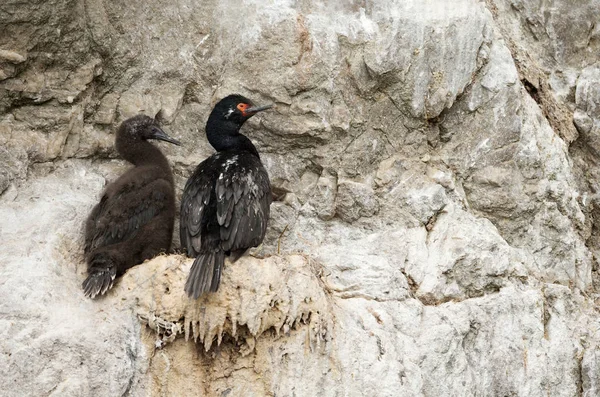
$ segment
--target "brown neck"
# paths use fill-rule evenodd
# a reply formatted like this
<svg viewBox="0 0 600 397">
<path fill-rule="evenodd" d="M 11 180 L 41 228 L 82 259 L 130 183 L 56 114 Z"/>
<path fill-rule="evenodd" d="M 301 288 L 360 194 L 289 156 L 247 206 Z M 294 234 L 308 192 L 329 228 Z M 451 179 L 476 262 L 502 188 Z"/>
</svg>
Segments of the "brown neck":
<svg viewBox="0 0 600 397">
<path fill-rule="evenodd" d="M 117 150 L 121 156 L 123 158 L 136 166 L 146 165 L 150 164 L 159 166 L 165 168 L 169 168 L 168 161 L 160 149 L 149 142 L 145 140 L 134 141 L 125 139 L 117 139 L 116 146 Z"/>
</svg>

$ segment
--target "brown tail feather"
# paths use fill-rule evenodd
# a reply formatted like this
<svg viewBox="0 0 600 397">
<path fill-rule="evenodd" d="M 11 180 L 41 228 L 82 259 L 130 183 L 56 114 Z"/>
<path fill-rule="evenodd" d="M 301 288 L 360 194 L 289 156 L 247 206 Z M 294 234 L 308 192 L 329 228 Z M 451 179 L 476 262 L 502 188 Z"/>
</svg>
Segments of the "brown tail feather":
<svg viewBox="0 0 600 397">
<path fill-rule="evenodd" d="M 102 295 L 112 287 L 116 276 L 116 266 L 110 258 L 103 254 L 98 254 L 90 260 L 90 268 L 88 272 L 89 274 L 85 281 L 82 284 L 85 296 L 92 298 L 92 299 L 99 295 Z"/>
</svg>

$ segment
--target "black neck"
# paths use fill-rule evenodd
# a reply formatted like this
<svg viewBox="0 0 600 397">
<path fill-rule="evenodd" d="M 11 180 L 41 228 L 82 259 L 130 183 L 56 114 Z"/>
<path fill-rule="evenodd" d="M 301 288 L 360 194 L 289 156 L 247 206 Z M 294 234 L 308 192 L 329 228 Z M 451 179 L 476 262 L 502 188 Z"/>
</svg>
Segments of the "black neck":
<svg viewBox="0 0 600 397">
<path fill-rule="evenodd" d="M 250 140 L 245 136 L 239 133 L 240 125 L 231 121 L 224 121 L 220 118 L 211 114 L 207 122 L 206 131 L 207 139 L 214 149 L 219 152 L 231 150 L 242 151 L 246 151 L 251 153 L 258 157 L 260 157 L 256 148 Z"/>
</svg>

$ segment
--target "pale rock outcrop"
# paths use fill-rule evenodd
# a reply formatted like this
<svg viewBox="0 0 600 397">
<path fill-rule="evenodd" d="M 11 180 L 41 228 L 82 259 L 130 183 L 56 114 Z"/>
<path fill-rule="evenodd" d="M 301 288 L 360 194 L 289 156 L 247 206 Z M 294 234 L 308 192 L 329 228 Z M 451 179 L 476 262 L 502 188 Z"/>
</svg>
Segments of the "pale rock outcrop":
<svg viewBox="0 0 600 397">
<path fill-rule="evenodd" d="M 207 352 L 213 345 L 220 346 L 224 338 L 235 339 L 239 347 L 243 348 L 243 355 L 251 353 L 258 337 L 273 330 L 276 335 L 288 333 L 306 323 L 310 348 L 316 348 L 330 339 L 332 330 L 331 306 L 323 289 L 313 271 L 314 267 L 309 260 L 299 255 L 284 257 L 272 257 L 259 260 L 246 256 L 229 268 L 233 271 L 225 273 L 223 279 L 224 286 L 217 293 L 202 297 L 199 301 L 189 299 L 180 287 L 184 285 L 193 260 L 182 256 L 161 256 L 153 260 L 150 266 L 138 266 L 128 274 L 127 278 L 114 293 L 127 296 L 140 319 L 159 334 L 158 347 L 167 342 L 172 342 L 180 334 L 203 345 Z"/>
<path fill-rule="evenodd" d="M 600 178 L 599 0 L 570 1 L 459 0 L 345 2 L 146 0 L 54 0 L 42 2 L 7 0 L 0 11 L 0 369 L 6 395 L 75 396 L 87 395 L 276 396 L 595 396 L 600 393 L 598 300 L 600 243 L 598 185 Z M 226 265 L 220 292 L 193 302 L 184 296 L 183 287 L 191 261 L 179 255 L 161 256 L 128 271 L 107 296 L 93 301 L 85 299 L 80 287 L 86 269 L 82 255 L 83 223 L 105 184 L 128 167 L 113 150 L 115 125 L 139 111 L 157 117 L 170 134 L 183 142 L 183 147 L 161 146 L 173 166 L 178 195 L 195 166 L 213 151 L 204 138 L 205 119 L 216 100 L 235 91 L 260 103 L 275 102 L 275 108 L 248 121 L 243 130 L 256 143 L 272 181 L 274 198 L 266 240 L 248 257 Z"/>
</svg>

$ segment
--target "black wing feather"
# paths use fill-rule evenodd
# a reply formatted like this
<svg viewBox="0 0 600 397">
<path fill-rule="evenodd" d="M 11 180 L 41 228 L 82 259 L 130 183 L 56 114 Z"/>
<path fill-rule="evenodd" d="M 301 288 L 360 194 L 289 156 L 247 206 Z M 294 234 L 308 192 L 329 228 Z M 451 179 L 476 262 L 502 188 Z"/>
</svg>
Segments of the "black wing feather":
<svg viewBox="0 0 600 397">
<path fill-rule="evenodd" d="M 260 160 L 251 153 L 237 154 L 237 161 L 227 164 L 227 156 L 219 155 L 212 156 L 200 164 L 187 182 L 182 199 L 180 233 L 181 243 L 190 256 L 196 256 L 200 253 L 217 247 L 203 247 L 202 236 L 209 224 L 216 222 L 219 228 L 219 236 L 221 240 L 221 248 L 225 251 L 237 250 L 259 245 L 262 241 L 265 235 L 271 200 L 269 177 Z M 216 201 L 215 209 L 208 207 L 212 200 Z M 213 215 L 216 219 L 208 219 Z"/>
<path fill-rule="evenodd" d="M 265 235 L 270 211 L 271 191 L 268 175 L 259 158 L 252 154 L 245 153 L 219 153 L 210 157 L 199 165 L 186 184 L 181 204 L 180 241 L 188 255 L 196 258 L 187 280 L 185 290 L 191 297 L 195 298 L 208 291 L 214 292 L 218 289 L 223 263 L 223 254 L 231 252 L 237 259 L 248 247 L 259 246 Z"/>
<path fill-rule="evenodd" d="M 181 205 L 180 239 L 182 247 L 185 249 L 188 255 L 194 257 L 198 256 L 202 249 L 202 229 L 206 227 L 206 214 L 212 197 L 214 199 L 213 187 L 214 185 L 212 169 L 218 165 L 216 156 L 213 156 L 200 163 L 191 177 L 187 181 L 182 198 Z"/>
<path fill-rule="evenodd" d="M 251 155 L 240 157 L 236 165 L 231 166 L 228 173 L 224 174 L 223 183 L 228 194 L 223 194 L 222 203 L 217 208 L 217 219 L 220 226 L 221 246 L 224 251 L 234 251 L 260 245 L 266 232 L 267 221 L 270 213 L 271 195 L 270 183 L 267 173 L 259 159 Z"/>
</svg>

